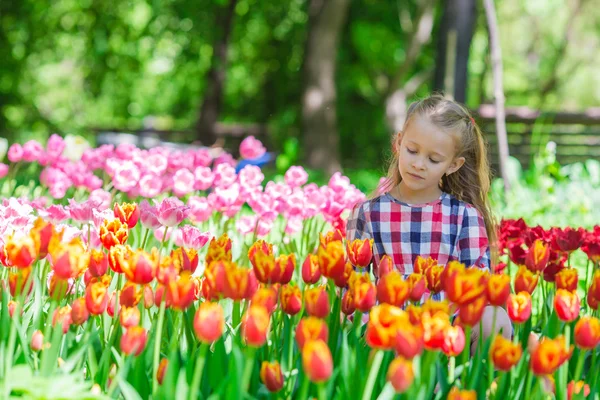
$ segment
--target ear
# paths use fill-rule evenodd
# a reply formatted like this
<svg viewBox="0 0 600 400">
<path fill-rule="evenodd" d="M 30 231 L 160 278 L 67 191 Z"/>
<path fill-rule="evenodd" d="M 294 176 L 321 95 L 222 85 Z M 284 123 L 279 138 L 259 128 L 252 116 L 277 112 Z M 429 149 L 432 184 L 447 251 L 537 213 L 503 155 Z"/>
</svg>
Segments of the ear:
<svg viewBox="0 0 600 400">
<path fill-rule="evenodd" d="M 396 134 L 396 135 L 393 142 L 393 150 L 394 154 L 397 154 L 399 152 L 400 146 L 401 141 L 403 133 L 402 131 L 401 131 Z"/>
<path fill-rule="evenodd" d="M 449 175 L 457 171 L 463 166 L 465 162 L 465 158 L 463 157 L 456 157 L 452 162 L 448 168 L 445 175 Z"/>
</svg>

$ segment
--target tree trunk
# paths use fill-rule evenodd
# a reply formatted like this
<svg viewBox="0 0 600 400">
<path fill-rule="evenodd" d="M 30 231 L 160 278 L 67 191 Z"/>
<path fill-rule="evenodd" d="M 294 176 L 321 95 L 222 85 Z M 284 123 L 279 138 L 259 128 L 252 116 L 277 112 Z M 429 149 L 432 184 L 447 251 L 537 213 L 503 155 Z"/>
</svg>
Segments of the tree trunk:
<svg viewBox="0 0 600 400">
<path fill-rule="evenodd" d="M 321 170 L 329 174 L 341 170 L 339 143 L 339 137 L 337 129 L 335 72 L 338 44 L 341 31 L 345 22 L 350 3 L 350 0 L 310 0 L 309 7 L 308 35 L 304 60 L 304 86 L 302 98 L 302 117 L 305 160 L 308 167 Z"/>
<path fill-rule="evenodd" d="M 436 67 L 434 79 L 434 89 L 445 92 L 461 103 L 466 103 L 469 51 L 477 15 L 475 0 L 448 0 L 445 4 L 438 37 Z"/>
<path fill-rule="evenodd" d="M 484 0 L 484 6 L 487 20 L 493 72 L 495 105 L 496 109 L 496 130 L 499 149 L 501 174 L 504 184 L 506 194 L 510 188 L 510 184 L 507 169 L 507 164 L 509 153 L 505 120 L 505 111 L 504 107 L 505 101 L 503 89 L 503 80 L 502 59 L 497 22 L 494 4 L 493 0 Z"/>
<path fill-rule="evenodd" d="M 235 9 L 238 0 L 230 0 L 226 9 L 217 11 L 219 14 L 216 21 L 216 27 L 217 31 L 213 48 L 213 53 L 211 62 L 211 66 L 207 74 L 207 82 L 201 107 L 199 119 L 196 127 L 198 140 L 205 146 L 209 146 L 215 143 L 216 139 L 215 126 L 218 121 L 221 105 L 224 85 L 226 77 L 227 57 L 228 44 L 231 34 Z"/>
</svg>

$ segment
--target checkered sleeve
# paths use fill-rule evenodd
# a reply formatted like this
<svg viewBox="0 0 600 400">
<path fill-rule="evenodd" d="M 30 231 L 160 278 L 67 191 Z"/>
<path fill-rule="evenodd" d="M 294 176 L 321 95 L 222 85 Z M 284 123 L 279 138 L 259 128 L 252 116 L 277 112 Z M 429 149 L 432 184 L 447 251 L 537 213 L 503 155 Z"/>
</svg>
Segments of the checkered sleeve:
<svg viewBox="0 0 600 400">
<path fill-rule="evenodd" d="M 356 239 L 363 240 L 373 238 L 369 228 L 365 208 L 367 208 L 367 203 L 360 203 L 354 207 L 347 221 L 346 230 L 346 239 L 350 242 Z"/>
<path fill-rule="evenodd" d="M 467 205 L 464 212 L 458 240 L 458 246 L 460 262 L 465 264 L 467 267 L 475 265 L 481 267 L 490 269 L 490 252 L 488 239 L 484 219 L 477 209 L 471 205 Z"/>
</svg>

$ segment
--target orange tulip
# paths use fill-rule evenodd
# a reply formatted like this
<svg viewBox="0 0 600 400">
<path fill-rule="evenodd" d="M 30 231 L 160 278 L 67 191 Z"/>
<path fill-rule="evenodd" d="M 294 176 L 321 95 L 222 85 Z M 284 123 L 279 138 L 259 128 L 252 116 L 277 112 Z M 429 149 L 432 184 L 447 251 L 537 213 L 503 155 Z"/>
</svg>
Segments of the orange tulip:
<svg viewBox="0 0 600 400">
<path fill-rule="evenodd" d="M 53 270 L 57 277 L 64 279 L 76 278 L 83 274 L 88 267 L 90 259 L 90 253 L 86 252 L 85 246 L 80 238 L 76 237 L 70 243 L 54 243 L 51 241 L 49 248 L 49 253 L 51 257 Z"/>
<path fill-rule="evenodd" d="M 288 285 L 283 285 L 280 291 L 280 298 L 282 310 L 287 314 L 292 316 L 297 314 L 301 310 L 302 306 L 302 293 L 299 287 L 294 285 L 286 284 Z"/>
<path fill-rule="evenodd" d="M 383 255 L 380 259 L 380 260 L 374 271 L 379 278 L 383 277 L 384 276 L 388 273 L 394 270 L 395 270 L 393 261 L 391 257 L 387 255 Z"/>
<path fill-rule="evenodd" d="M 447 281 L 445 282 L 446 292 L 449 300 L 459 305 L 467 304 L 471 302 L 475 299 L 485 294 L 487 285 L 486 284 L 488 276 L 482 269 L 476 267 L 472 267 L 450 274 Z"/>
<path fill-rule="evenodd" d="M 344 273 L 346 263 L 343 245 L 341 241 L 333 241 L 326 244 L 326 247 L 322 245 L 318 247 L 317 253 L 318 261 L 321 272 L 321 274 L 327 278 L 333 279 L 334 281 L 341 280 Z"/>
<path fill-rule="evenodd" d="M 128 229 L 127 225 L 122 223 L 119 219 L 113 219 L 112 221 L 104 220 L 102 224 L 99 229 L 99 234 L 100 240 L 103 246 L 107 249 L 109 249 L 115 245 L 119 244 L 124 245 L 128 238 Z"/>
<path fill-rule="evenodd" d="M 43 344 L 44 339 L 44 335 L 43 334 L 40 330 L 36 330 L 33 334 L 31 339 L 30 346 L 31 349 L 36 352 L 41 351 L 44 346 L 44 342 Z"/>
<path fill-rule="evenodd" d="M 373 255 L 372 249 L 374 240 L 372 239 L 366 239 L 362 240 L 356 239 L 351 242 L 347 242 L 347 249 L 348 257 L 350 261 L 354 266 L 363 268 L 370 265 Z"/>
<path fill-rule="evenodd" d="M 195 272 L 198 266 L 199 262 L 198 253 L 196 249 L 190 248 L 191 249 L 181 247 L 176 249 L 171 252 L 171 257 L 176 268 L 181 271 L 187 271 L 191 273 Z"/>
<path fill-rule="evenodd" d="M 166 295 L 166 301 L 169 306 L 181 311 L 187 309 L 193 302 L 195 298 L 195 294 L 196 286 L 195 281 L 189 272 L 184 272 L 177 280 L 170 282 L 166 287 L 167 292 Z"/>
<path fill-rule="evenodd" d="M 284 382 L 283 376 L 279 362 L 275 361 L 273 362 L 263 361 L 261 366 L 260 373 L 260 379 L 270 392 L 276 393 L 282 389 Z"/>
<path fill-rule="evenodd" d="M 349 261 L 345 263 L 344 270 L 342 274 L 334 279 L 334 282 L 337 287 L 341 288 L 345 288 L 348 286 L 349 280 L 351 276 L 354 271 L 354 268 L 350 262 Z"/>
<path fill-rule="evenodd" d="M 523 323 L 528 320 L 531 314 L 532 306 L 531 297 L 528 292 L 520 292 L 517 294 L 511 294 L 507 302 L 507 311 L 510 318 L 512 322 L 517 323 Z"/>
<path fill-rule="evenodd" d="M 600 322 L 598 318 L 587 316 L 582 316 L 576 323 L 574 331 L 574 336 L 575 342 L 580 349 L 590 350 L 596 347 L 600 344 Z"/>
<path fill-rule="evenodd" d="M 421 317 L 423 313 L 423 307 L 412 304 L 410 304 L 406 307 L 406 311 L 409 317 L 410 321 L 413 325 L 420 325 L 421 323 Z"/>
<path fill-rule="evenodd" d="M 240 267 L 233 263 L 227 263 L 225 267 L 225 277 L 223 289 L 223 294 L 226 298 L 230 298 L 237 301 L 248 298 L 249 280 L 249 276 L 250 270 L 246 268 Z"/>
<path fill-rule="evenodd" d="M 251 306 L 246 312 L 242 320 L 242 334 L 248 346 L 261 347 L 266 342 L 270 324 L 270 316 L 266 308 L 262 306 Z"/>
<path fill-rule="evenodd" d="M 432 314 L 428 311 L 422 313 L 421 318 L 423 329 L 424 344 L 426 349 L 433 350 L 441 349 L 445 336 L 444 334 L 446 330 L 450 325 L 448 314 L 440 312 Z"/>
<path fill-rule="evenodd" d="M 477 400 L 477 394 L 475 390 L 461 390 L 454 386 L 450 391 L 448 394 L 447 400 Z"/>
<path fill-rule="evenodd" d="M 123 273 L 123 267 L 122 263 L 124 263 L 130 258 L 133 253 L 133 251 L 129 245 L 115 245 L 109 249 L 108 254 L 108 263 L 110 267 L 114 272 L 119 273 Z"/>
<path fill-rule="evenodd" d="M 394 341 L 396 350 L 399 355 L 407 359 L 411 359 L 422 353 L 424 346 L 424 335 L 423 328 L 419 325 L 406 324 L 398 328 Z"/>
<path fill-rule="evenodd" d="M 207 254 L 205 258 L 206 266 L 208 266 L 215 261 L 219 261 L 232 262 L 232 255 L 231 250 L 232 244 L 231 240 L 226 233 L 217 238 L 213 237 L 209 243 Z"/>
<path fill-rule="evenodd" d="M 147 334 L 146 330 L 142 327 L 138 326 L 134 326 L 127 329 L 124 334 L 121 338 L 120 347 L 122 352 L 129 355 L 133 354 L 138 357 L 144 349 L 147 341 Z"/>
<path fill-rule="evenodd" d="M 481 296 L 466 304 L 459 306 L 459 314 L 461 323 L 472 327 L 480 321 L 483 315 L 485 308 L 488 303 L 485 296 Z"/>
<path fill-rule="evenodd" d="M 495 367 L 499 370 L 508 371 L 519 362 L 522 355 L 522 349 L 519 343 L 513 343 L 509 340 L 505 339 L 502 335 L 498 334 L 492 343 L 490 350 L 490 356 Z"/>
<path fill-rule="evenodd" d="M 574 268 L 566 268 L 561 270 L 555 275 L 555 279 L 556 289 L 563 289 L 572 292 L 576 292 L 578 283 L 579 282 L 577 270 Z"/>
<path fill-rule="evenodd" d="M 410 286 L 410 290 L 409 299 L 416 302 L 420 301 L 425 291 L 426 287 L 426 280 L 424 275 L 414 273 L 408 276 L 407 281 Z"/>
<path fill-rule="evenodd" d="M 33 267 L 18 268 L 15 272 L 9 272 L 8 280 L 9 282 L 9 289 L 12 297 L 14 298 L 18 296 L 22 293 L 30 294 L 33 289 L 35 279 L 31 278 L 30 277 Z M 64 293 L 62 296 L 58 296 L 61 298 L 64 297 Z M 57 276 L 53 275 L 53 279 Z M 27 288 L 24 287 L 27 285 Z"/>
<path fill-rule="evenodd" d="M 12 235 L 5 239 L 3 251 L 0 248 L 0 253 L 3 253 L 0 259 L 5 266 L 10 267 L 26 268 L 32 265 L 35 260 L 38 256 L 36 242 L 29 236 L 25 236 L 20 238 L 16 238 Z"/>
<path fill-rule="evenodd" d="M 387 379 L 392 385 L 397 393 L 402 393 L 406 391 L 411 385 L 414 379 L 414 374 L 412 361 L 406 359 L 402 357 L 396 357 L 391 363 L 388 370 L 387 375 Z"/>
<path fill-rule="evenodd" d="M 142 298 L 143 294 L 142 290 L 139 285 L 131 282 L 127 281 L 123 287 L 120 294 L 119 299 L 120 304 L 127 307 L 134 307 L 138 305 Z"/>
<path fill-rule="evenodd" d="M 42 218 L 38 217 L 34 223 L 29 235 L 33 240 L 35 244 L 35 248 L 37 251 L 39 260 L 47 256 L 48 251 L 48 247 L 51 239 L 55 234 L 54 226 L 52 224 L 45 221 Z"/>
<path fill-rule="evenodd" d="M 380 303 L 386 303 L 400 307 L 402 307 L 408 297 L 410 288 L 409 283 L 405 281 L 400 273 L 396 271 L 392 271 L 379 279 L 377 286 L 377 296 Z"/>
<path fill-rule="evenodd" d="M 533 273 L 524 266 L 521 266 L 517 272 L 514 285 L 516 294 L 523 291 L 532 294 L 538 282 L 539 276 Z"/>
<path fill-rule="evenodd" d="M 55 275 L 51 276 L 49 284 L 49 294 L 51 298 L 57 301 L 64 299 L 69 290 L 70 285 L 68 280 L 62 279 Z"/>
<path fill-rule="evenodd" d="M 487 282 L 486 291 L 487 298 L 490 304 L 494 306 L 503 306 L 506 302 L 510 293 L 510 276 L 502 274 L 492 274 L 489 278 Z"/>
<path fill-rule="evenodd" d="M 86 305 L 89 312 L 93 315 L 100 315 L 106 310 L 108 302 L 108 290 L 106 285 L 102 282 L 95 282 L 88 286 L 86 290 L 85 297 Z"/>
<path fill-rule="evenodd" d="M 252 305 L 260 305 L 266 308 L 269 313 L 272 314 L 277 306 L 277 290 L 271 286 L 267 286 L 258 289 L 253 296 L 251 302 Z"/>
<path fill-rule="evenodd" d="M 463 350 L 465 346 L 465 334 L 463 330 L 460 326 L 448 326 L 444 333 L 444 339 L 442 343 L 441 349 L 443 353 L 450 357 L 459 355 Z"/>
<path fill-rule="evenodd" d="M 577 294 L 563 289 L 557 289 L 554 300 L 554 307 L 557 313 L 558 318 L 563 321 L 568 322 L 574 321 L 579 315 L 580 302 L 579 298 Z"/>
<path fill-rule="evenodd" d="M 166 372 L 168 365 L 168 359 L 166 358 L 162 358 L 159 364 L 157 371 L 157 380 L 160 385 L 162 385 Z"/>
<path fill-rule="evenodd" d="M 53 327 L 57 327 L 57 324 L 61 324 L 62 328 L 63 334 L 67 333 L 72 322 L 71 313 L 72 309 L 70 305 L 66 305 L 55 310 L 53 315 L 52 324 Z"/>
<path fill-rule="evenodd" d="M 302 351 L 306 343 L 310 341 L 320 339 L 327 343 L 328 337 L 328 325 L 321 319 L 314 317 L 306 317 L 301 319 L 296 328 L 295 336 L 299 349 Z"/>
<path fill-rule="evenodd" d="M 525 260 L 525 264 L 528 269 L 534 273 L 541 272 L 545 269 L 548 263 L 549 258 L 550 254 L 550 250 L 548 246 L 542 240 L 536 239 L 530 247 L 527 253 Z"/>
<path fill-rule="evenodd" d="M 138 325 L 140 321 L 141 317 L 139 309 L 136 307 L 122 307 L 119 314 L 119 318 L 121 325 L 125 328 L 129 328 Z"/>
<path fill-rule="evenodd" d="M 443 285 L 442 287 L 443 282 L 441 279 L 442 272 L 444 271 L 444 267 L 438 265 L 434 265 L 427 269 L 425 275 L 427 287 L 432 293 L 437 293 L 443 290 Z"/>
<path fill-rule="evenodd" d="M 309 284 L 313 284 L 318 282 L 321 276 L 321 273 L 318 260 L 318 256 L 313 254 L 308 254 L 302 266 L 302 278 L 305 283 Z"/>
<path fill-rule="evenodd" d="M 106 253 L 100 250 L 92 249 L 90 253 L 90 257 L 88 269 L 93 277 L 98 277 L 103 275 L 107 272 L 108 266 L 108 259 Z"/>
<path fill-rule="evenodd" d="M 399 328 L 409 324 L 408 315 L 398 307 L 387 304 L 382 304 L 372 308 L 370 312 L 365 335 L 365 341 L 370 347 L 380 349 L 390 349 L 394 346 L 396 334 Z"/>
<path fill-rule="evenodd" d="M 296 266 L 296 257 L 294 253 L 287 255 L 279 255 L 275 260 L 275 270 L 281 271 L 280 279 L 276 282 L 283 284 L 289 283 L 292 279 Z"/>
<path fill-rule="evenodd" d="M 343 293 L 341 308 L 342 312 L 346 315 L 350 315 L 354 313 L 356 308 L 355 306 L 354 299 L 352 293 L 348 290 Z"/>
<path fill-rule="evenodd" d="M 306 343 L 302 351 L 302 360 L 303 368 L 309 379 L 315 383 L 319 383 L 327 381 L 330 377 L 333 371 L 333 362 L 330 350 L 326 343 L 319 339 L 315 340 L 312 340 Z"/>
<path fill-rule="evenodd" d="M 545 337 L 540 341 L 538 346 L 534 349 L 530 356 L 530 367 L 534 374 L 539 376 L 544 375 L 553 374 L 564 362 L 570 358 L 573 350 L 573 345 L 567 351 L 565 339 L 562 335 L 557 337 L 558 338 L 552 339 Z"/>
<path fill-rule="evenodd" d="M 344 238 L 344 236 L 340 230 L 339 229 L 336 229 L 329 231 L 324 235 L 321 232 L 319 235 L 320 246 L 327 247 L 327 244 L 336 241 L 342 242 Z"/>
<path fill-rule="evenodd" d="M 584 398 L 588 397 L 590 393 L 590 389 L 589 385 L 585 383 L 586 382 L 579 380 L 581 381 L 574 382 L 576 381 L 570 381 L 567 387 L 567 396 L 568 400 L 572 399 L 573 395 L 578 394 L 582 394 Z"/>
<path fill-rule="evenodd" d="M 74 300 L 72 304 L 71 311 L 71 318 L 72 322 L 76 325 L 81 325 L 87 321 L 89 317 L 89 312 L 86 306 L 86 302 L 84 297 L 81 297 Z"/>
<path fill-rule="evenodd" d="M 159 254 L 157 249 L 153 248 L 150 254 L 143 250 L 139 249 L 126 255 L 122 253 L 118 254 L 120 266 L 129 281 L 142 285 L 150 283 L 157 275 L 158 271 Z"/>
<path fill-rule="evenodd" d="M 113 210 L 114 216 L 123 224 L 127 225 L 129 229 L 133 228 L 137 223 L 139 219 L 140 215 L 140 210 L 136 203 L 115 203 Z"/>
<path fill-rule="evenodd" d="M 442 266 L 443 270 L 440 278 L 442 282 L 442 289 L 447 290 L 446 286 L 447 284 L 453 276 L 459 273 L 464 273 L 466 269 L 466 265 L 457 261 L 453 260 L 448 262 L 445 266 Z"/>
<path fill-rule="evenodd" d="M 221 336 L 224 330 L 225 322 L 223 309 L 219 303 L 205 302 L 199 305 L 199 307 L 195 314 L 193 326 L 196 336 L 200 342 L 210 344 L 218 340 Z"/>
<path fill-rule="evenodd" d="M 420 257 L 422 256 L 417 256 L 414 263 L 413 268 L 413 272 L 419 274 L 425 274 L 425 273 L 429 268 L 433 266 L 438 265 L 436 260 L 430 257 L 426 258 Z"/>
<path fill-rule="evenodd" d="M 281 278 L 281 270 L 275 268 L 275 257 L 273 253 L 272 245 L 262 240 L 257 240 L 250 248 L 248 254 L 249 259 L 254 269 L 257 280 L 262 283 L 272 283 L 279 282 Z"/>
<path fill-rule="evenodd" d="M 375 305 L 376 299 L 376 286 L 371 281 L 368 273 L 364 273 L 352 272 L 349 283 L 350 289 L 354 302 L 355 307 L 362 312 L 367 312 Z"/>
<path fill-rule="evenodd" d="M 330 310 L 330 306 L 328 294 L 324 286 L 313 288 L 309 288 L 305 289 L 304 295 L 306 311 L 310 316 L 314 316 L 320 318 L 324 318 L 329 314 Z"/>
</svg>

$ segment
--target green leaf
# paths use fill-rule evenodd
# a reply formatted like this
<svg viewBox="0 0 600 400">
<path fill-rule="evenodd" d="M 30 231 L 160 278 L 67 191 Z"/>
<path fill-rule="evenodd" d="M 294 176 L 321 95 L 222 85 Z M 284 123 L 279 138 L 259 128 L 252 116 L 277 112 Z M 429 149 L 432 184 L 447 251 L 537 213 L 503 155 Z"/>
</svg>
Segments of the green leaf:
<svg viewBox="0 0 600 400">
<path fill-rule="evenodd" d="M 142 400 L 142 398 L 134 388 L 131 384 L 124 380 L 120 380 L 119 383 L 119 387 L 123 396 L 125 400 Z"/>
</svg>

